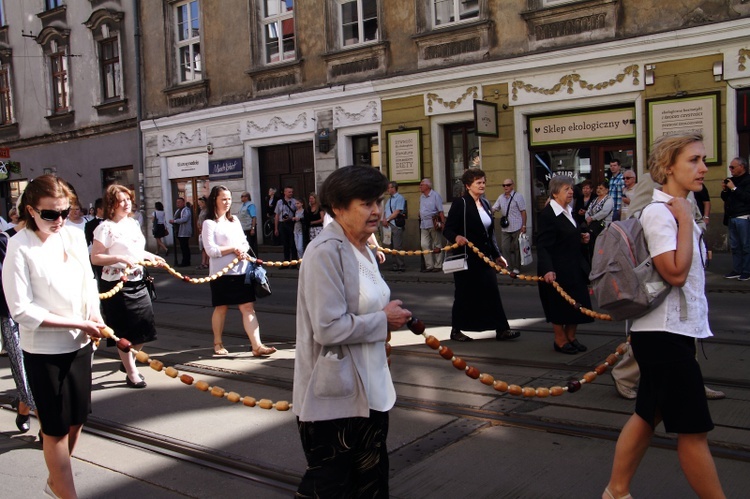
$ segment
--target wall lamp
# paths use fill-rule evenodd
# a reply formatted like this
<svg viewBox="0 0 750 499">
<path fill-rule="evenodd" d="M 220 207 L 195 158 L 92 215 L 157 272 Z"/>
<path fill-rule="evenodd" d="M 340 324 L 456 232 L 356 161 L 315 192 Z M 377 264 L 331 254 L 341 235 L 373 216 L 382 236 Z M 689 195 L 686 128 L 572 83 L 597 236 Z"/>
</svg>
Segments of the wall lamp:
<svg viewBox="0 0 750 499">
<path fill-rule="evenodd" d="M 645 85 L 649 86 L 655 84 L 655 73 L 654 71 L 656 66 L 651 64 L 645 65 L 644 80 Z"/>
<path fill-rule="evenodd" d="M 723 61 L 718 61 L 713 63 L 712 71 L 714 78 L 715 82 L 721 81 L 723 77 Z"/>
</svg>

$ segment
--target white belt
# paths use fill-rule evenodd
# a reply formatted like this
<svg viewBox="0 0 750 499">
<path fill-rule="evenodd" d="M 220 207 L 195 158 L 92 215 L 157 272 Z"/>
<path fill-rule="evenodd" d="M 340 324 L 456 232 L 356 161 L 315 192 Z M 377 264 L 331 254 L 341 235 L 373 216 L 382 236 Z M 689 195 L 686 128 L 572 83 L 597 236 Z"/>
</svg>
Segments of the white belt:
<svg viewBox="0 0 750 499">
<path fill-rule="evenodd" d="M 731 218 L 736 218 L 741 219 L 750 220 L 750 214 L 746 215 L 744 215 L 733 217 Z"/>
</svg>

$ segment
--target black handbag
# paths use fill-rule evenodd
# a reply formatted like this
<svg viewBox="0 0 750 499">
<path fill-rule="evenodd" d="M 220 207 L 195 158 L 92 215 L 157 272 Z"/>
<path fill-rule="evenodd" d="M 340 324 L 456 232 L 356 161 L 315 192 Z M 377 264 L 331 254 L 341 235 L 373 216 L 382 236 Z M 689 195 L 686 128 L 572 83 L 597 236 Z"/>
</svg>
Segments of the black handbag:
<svg viewBox="0 0 750 499">
<path fill-rule="evenodd" d="M 144 266 L 143 271 L 143 280 L 149 293 L 149 295 L 152 301 L 156 301 L 158 297 L 154 283 L 154 277 L 150 275 L 150 274 Z"/>
</svg>

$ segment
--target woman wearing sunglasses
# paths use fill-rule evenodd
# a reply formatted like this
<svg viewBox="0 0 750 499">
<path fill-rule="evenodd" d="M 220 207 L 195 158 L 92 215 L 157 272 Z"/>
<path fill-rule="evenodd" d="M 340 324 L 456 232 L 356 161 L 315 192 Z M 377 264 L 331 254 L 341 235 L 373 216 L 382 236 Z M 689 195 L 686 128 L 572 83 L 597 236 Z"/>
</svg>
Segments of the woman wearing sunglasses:
<svg viewBox="0 0 750 499">
<path fill-rule="evenodd" d="M 43 438 L 43 454 L 49 473 L 44 492 L 51 497 L 76 497 L 70 458 L 91 408 L 91 338 L 100 338 L 100 328 L 104 327 L 99 310 L 98 294 L 83 232 L 63 226 L 76 197 L 65 182 L 53 176 L 43 175 L 30 182 L 22 195 L 19 207 L 21 220 L 25 225 L 8 243 L 8 252 L 4 263 L 2 279 L 10 313 L 19 326 L 25 368 L 36 405 Z M 70 290 L 83 290 L 74 294 Z"/>
<path fill-rule="evenodd" d="M 130 216 L 134 199 L 133 191 L 123 186 L 114 184 L 107 188 L 103 201 L 103 209 L 104 221 L 95 228 L 91 257 L 91 263 L 103 267 L 99 282 L 99 292 L 110 291 L 125 275 L 127 280 L 122 290 L 110 298 L 102 302 L 102 308 L 108 324 L 120 338 L 126 338 L 132 343 L 135 349 L 140 350 L 143 344 L 157 339 L 151 299 L 144 277 L 144 269 L 138 262 L 146 260 L 162 264 L 164 259 L 145 250 L 145 239 L 137 221 Z M 126 373 L 125 384 L 131 388 L 146 388 L 146 383 L 136 366 L 133 352 L 124 352 L 118 349 L 122 363 L 120 370 Z M 108 345 L 113 346 L 113 341 L 108 339 Z"/>
</svg>

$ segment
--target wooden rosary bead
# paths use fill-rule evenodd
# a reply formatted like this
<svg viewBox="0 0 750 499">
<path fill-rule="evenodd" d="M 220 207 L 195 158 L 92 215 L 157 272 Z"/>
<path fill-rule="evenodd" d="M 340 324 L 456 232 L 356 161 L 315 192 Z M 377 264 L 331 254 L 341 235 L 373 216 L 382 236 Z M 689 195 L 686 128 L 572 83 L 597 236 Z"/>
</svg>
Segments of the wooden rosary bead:
<svg viewBox="0 0 750 499">
<path fill-rule="evenodd" d="M 242 401 L 245 406 L 251 407 L 255 407 L 256 403 L 256 399 L 252 397 L 248 396 L 242 398 Z"/>
<path fill-rule="evenodd" d="M 275 409 L 278 411 L 287 411 L 290 409 L 291 405 L 286 401 L 277 401 L 275 404 Z"/>
<path fill-rule="evenodd" d="M 227 395 L 227 400 L 232 403 L 236 403 L 240 401 L 241 398 L 239 394 L 235 392 L 229 392 Z"/>
<path fill-rule="evenodd" d="M 440 346 L 440 341 L 434 336 L 431 335 L 427 337 L 425 342 L 430 348 L 435 349 L 437 350 Z"/>
<path fill-rule="evenodd" d="M 508 386 L 508 393 L 512 395 L 521 395 L 522 393 L 522 388 L 518 385 L 513 384 Z"/>
<path fill-rule="evenodd" d="M 501 392 L 507 392 L 509 386 L 507 382 L 500 380 L 496 380 L 493 384 L 493 388 L 498 391 Z"/>
<path fill-rule="evenodd" d="M 599 375 L 606 373 L 607 369 L 607 365 L 605 364 L 601 364 L 595 368 L 595 372 Z"/>
<path fill-rule="evenodd" d="M 113 338 L 114 334 L 114 332 L 110 327 L 106 326 L 100 329 L 100 333 L 103 337 L 108 338 Z"/>
<path fill-rule="evenodd" d="M 262 400 L 258 401 L 258 406 L 264 409 L 268 410 L 272 408 L 273 408 L 273 401 L 272 401 L 268 399 L 260 399 Z"/>
<path fill-rule="evenodd" d="M 592 382 L 596 379 L 597 375 L 597 373 L 593 371 L 589 371 L 591 372 L 587 372 L 583 377 L 583 379 L 585 379 L 587 383 L 591 383 Z"/>
<path fill-rule="evenodd" d="M 210 387 L 208 383 L 204 381 L 196 381 L 195 386 L 196 388 L 201 391 L 208 391 Z"/>
<path fill-rule="evenodd" d="M 563 388 L 559 386 L 552 386 L 554 387 L 550 388 L 550 394 L 553 396 L 559 396 L 563 394 L 564 392 Z"/>
<path fill-rule="evenodd" d="M 165 374 L 172 378 L 176 378 L 179 373 L 178 370 L 173 367 L 170 366 L 165 369 Z"/>
<path fill-rule="evenodd" d="M 491 375 L 483 373 L 482 373 L 479 378 L 480 382 L 484 384 L 489 386 L 494 384 L 494 379 Z"/>
<path fill-rule="evenodd" d="M 447 360 L 451 360 L 454 356 L 452 351 L 449 347 L 441 346 L 439 350 L 439 353 L 443 358 Z"/>
<path fill-rule="evenodd" d="M 524 397 L 531 398 L 536 396 L 536 389 L 535 389 L 531 387 L 524 387 L 522 390 L 522 394 Z"/>
<path fill-rule="evenodd" d="M 612 366 L 616 364 L 618 360 L 618 358 L 615 354 L 611 354 L 606 358 L 606 363 L 607 361 L 608 365 Z"/>
<path fill-rule="evenodd" d="M 467 365 L 465 361 L 463 359 L 456 357 L 454 357 L 452 361 L 453 366 L 457 369 L 461 370 L 465 370 Z"/>
<path fill-rule="evenodd" d="M 550 394 L 550 389 L 546 388 L 538 388 L 537 387 L 536 392 L 537 397 L 541 398 L 545 398 L 549 396 Z"/>
<path fill-rule="evenodd" d="M 158 360 L 154 360 L 152 359 L 150 363 L 150 367 L 154 370 L 158 372 L 162 371 L 162 370 L 164 366 L 163 362 L 162 362 Z"/>
<path fill-rule="evenodd" d="M 118 349 L 126 353 L 130 352 L 132 345 L 130 341 L 124 338 L 120 338 L 122 339 L 117 340 L 116 344 Z"/>
<path fill-rule="evenodd" d="M 629 349 L 629 345 L 627 343 L 623 343 L 619 345 L 616 350 L 619 355 L 624 355 L 627 351 Z"/>
<path fill-rule="evenodd" d="M 142 351 L 138 351 L 135 355 L 136 360 L 142 363 L 147 364 L 151 361 L 148 354 Z"/>
<path fill-rule="evenodd" d="M 216 386 L 215 386 L 211 388 L 211 395 L 212 395 L 218 398 L 223 398 L 225 394 L 225 390 L 223 388 Z"/>
<path fill-rule="evenodd" d="M 184 384 L 191 385 L 192 385 L 194 381 L 194 378 L 191 376 L 187 374 L 182 374 L 180 377 L 180 382 L 181 380 Z"/>
<path fill-rule="evenodd" d="M 466 370 L 465 372 L 467 376 L 473 379 L 477 379 L 480 374 L 480 372 L 477 367 L 469 366 Z"/>
</svg>

